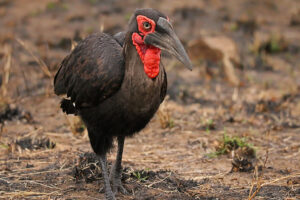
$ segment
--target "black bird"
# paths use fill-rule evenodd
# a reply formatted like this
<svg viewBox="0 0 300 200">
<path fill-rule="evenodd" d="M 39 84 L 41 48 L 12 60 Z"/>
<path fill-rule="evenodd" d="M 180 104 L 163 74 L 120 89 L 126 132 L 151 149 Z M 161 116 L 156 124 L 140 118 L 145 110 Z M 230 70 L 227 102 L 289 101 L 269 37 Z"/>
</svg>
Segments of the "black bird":
<svg viewBox="0 0 300 200">
<path fill-rule="evenodd" d="M 63 99 L 61 102 L 61 109 L 68 114 L 75 114 L 81 117 L 87 128 L 91 145 L 95 153 L 99 156 L 104 180 L 104 187 L 107 199 L 115 199 L 114 193 L 119 191 L 127 193 L 121 182 L 121 177 L 122 169 L 121 165 L 124 142 L 126 136 L 131 136 L 144 128 L 153 116 L 164 99 L 167 88 L 167 79 L 165 70 L 161 63 L 161 50 L 168 52 L 174 56 L 184 64 L 187 68 L 191 69 L 192 65 L 181 43 L 175 34 L 172 26 L 167 17 L 159 11 L 152 9 L 137 9 L 130 20 L 127 31 L 116 34 L 112 37 L 104 33 L 97 33 L 89 36 L 78 44 L 74 50 L 63 60 L 54 80 L 54 86 L 55 94 L 60 95 L 66 94 L 70 99 Z M 111 170 L 110 176 L 108 178 L 106 154 L 112 147 L 114 137 L 118 140 L 118 148 L 116 160 Z M 111 189 L 110 182 L 113 184 Z"/>
</svg>

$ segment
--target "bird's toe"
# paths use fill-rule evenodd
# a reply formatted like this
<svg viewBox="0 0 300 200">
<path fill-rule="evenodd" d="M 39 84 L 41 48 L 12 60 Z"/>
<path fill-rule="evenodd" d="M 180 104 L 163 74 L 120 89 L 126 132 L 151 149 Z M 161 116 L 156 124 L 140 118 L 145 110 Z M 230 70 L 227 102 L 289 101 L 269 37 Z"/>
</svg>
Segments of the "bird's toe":
<svg viewBox="0 0 300 200">
<path fill-rule="evenodd" d="M 106 200 L 116 200 L 115 196 L 113 195 L 115 194 L 110 194 L 112 195 L 106 195 Z"/>
<path fill-rule="evenodd" d="M 106 187 L 101 187 L 99 191 L 101 193 L 105 193 L 106 200 L 116 200 L 115 195 L 115 193 L 110 190 L 106 191 L 105 188 Z"/>
<path fill-rule="evenodd" d="M 111 190 L 106 191 L 105 186 L 104 186 L 100 187 L 100 188 L 98 192 L 103 194 L 104 192 L 105 194 L 106 200 L 116 200 L 115 195 L 116 193 L 111 191 Z"/>
<path fill-rule="evenodd" d="M 98 192 L 101 193 L 105 193 L 105 187 L 104 186 L 100 187 L 100 188 Z"/>
<path fill-rule="evenodd" d="M 128 195 L 129 193 L 127 189 L 121 184 L 117 184 L 119 185 L 115 185 L 114 184 L 113 189 L 114 194 L 118 194 L 116 193 L 120 192 L 125 195 Z"/>
</svg>

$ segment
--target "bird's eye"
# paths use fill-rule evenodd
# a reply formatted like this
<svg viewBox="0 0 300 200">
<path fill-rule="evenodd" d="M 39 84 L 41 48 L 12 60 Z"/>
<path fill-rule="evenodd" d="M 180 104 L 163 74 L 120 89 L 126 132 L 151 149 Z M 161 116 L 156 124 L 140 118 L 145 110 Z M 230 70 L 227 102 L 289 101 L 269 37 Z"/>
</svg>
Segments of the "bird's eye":
<svg viewBox="0 0 300 200">
<path fill-rule="evenodd" d="M 151 28 L 151 24 L 149 22 L 145 22 L 144 21 L 143 26 L 145 30 L 150 30 Z"/>
</svg>

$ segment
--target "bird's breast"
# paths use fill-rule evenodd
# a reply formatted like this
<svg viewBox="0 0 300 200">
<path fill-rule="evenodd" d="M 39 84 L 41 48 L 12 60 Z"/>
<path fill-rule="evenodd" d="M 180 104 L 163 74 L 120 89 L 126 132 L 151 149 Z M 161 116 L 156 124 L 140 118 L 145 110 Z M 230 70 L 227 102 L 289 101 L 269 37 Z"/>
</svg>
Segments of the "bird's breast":
<svg viewBox="0 0 300 200">
<path fill-rule="evenodd" d="M 164 80 L 164 71 L 162 67 L 163 66 L 159 66 L 159 74 L 153 79 L 151 78 L 145 73 L 143 64 L 140 60 L 136 59 L 127 64 L 132 64 L 125 69 L 125 75 L 120 91 L 122 94 L 124 104 L 126 104 L 125 108 L 129 108 L 131 114 L 139 116 L 151 114 L 152 115 L 156 112 L 161 102 L 160 94 L 162 85 Z"/>
</svg>

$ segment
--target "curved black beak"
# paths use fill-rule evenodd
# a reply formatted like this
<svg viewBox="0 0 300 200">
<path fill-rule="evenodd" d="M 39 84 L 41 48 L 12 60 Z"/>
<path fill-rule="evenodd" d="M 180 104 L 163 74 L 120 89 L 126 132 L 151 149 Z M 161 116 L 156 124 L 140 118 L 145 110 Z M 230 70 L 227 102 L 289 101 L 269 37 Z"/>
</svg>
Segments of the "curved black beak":
<svg viewBox="0 0 300 200">
<path fill-rule="evenodd" d="M 192 70 L 192 65 L 190 60 L 182 44 L 176 35 L 170 22 L 165 19 L 161 17 L 160 17 L 157 23 L 156 30 L 156 31 L 147 35 L 146 34 L 145 41 L 144 39 L 145 44 L 152 45 L 156 47 L 166 51 L 175 57 L 185 65 L 188 69 Z"/>
</svg>

